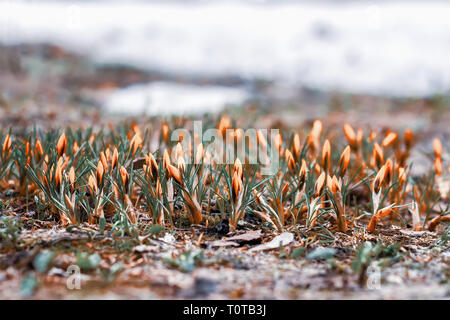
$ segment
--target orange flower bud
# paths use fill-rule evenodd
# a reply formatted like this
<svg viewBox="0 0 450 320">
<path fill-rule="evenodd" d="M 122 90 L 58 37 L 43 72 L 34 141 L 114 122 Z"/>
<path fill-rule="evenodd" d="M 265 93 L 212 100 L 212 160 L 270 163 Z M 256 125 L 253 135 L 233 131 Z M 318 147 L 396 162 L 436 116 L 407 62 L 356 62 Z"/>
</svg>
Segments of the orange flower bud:
<svg viewBox="0 0 450 320">
<path fill-rule="evenodd" d="M 73 154 L 76 154 L 79 150 L 79 146 L 76 140 L 73 144 L 72 150 Z"/>
<path fill-rule="evenodd" d="M 339 181 L 335 175 L 332 178 L 328 177 L 328 183 L 329 183 L 328 187 L 332 193 L 341 192 L 341 187 Z"/>
<path fill-rule="evenodd" d="M 392 181 L 391 180 L 393 173 L 393 163 L 391 159 L 389 157 L 386 161 L 385 165 L 386 169 L 385 178 L 384 180 L 386 184 L 388 184 Z"/>
<path fill-rule="evenodd" d="M 274 141 L 274 146 L 275 150 L 278 150 L 276 151 L 281 152 L 283 141 L 283 139 L 281 133 L 279 133 L 275 136 Z"/>
<path fill-rule="evenodd" d="M 372 190 L 376 193 L 378 193 L 385 178 L 386 172 L 386 165 L 383 165 L 379 171 L 378 172 L 372 184 Z"/>
<path fill-rule="evenodd" d="M 358 147 L 360 146 L 364 137 L 364 133 L 363 129 L 360 128 L 357 130 L 356 139 Z"/>
<path fill-rule="evenodd" d="M 127 186 L 129 181 L 129 176 L 127 171 L 125 167 L 121 166 L 120 171 L 120 173 L 123 185 L 126 189 Z"/>
<path fill-rule="evenodd" d="M 300 155 L 301 149 L 300 142 L 300 138 L 298 134 L 297 133 L 294 135 L 293 144 L 293 152 L 296 159 L 298 160 Z"/>
<path fill-rule="evenodd" d="M 113 170 L 118 164 L 118 151 L 116 147 L 115 147 L 113 151 L 113 154 L 111 162 L 111 170 Z"/>
<path fill-rule="evenodd" d="M 181 157 L 182 158 L 184 159 L 184 153 L 183 148 L 180 142 L 178 142 L 176 146 L 176 150 L 175 148 L 176 154 L 176 160 Z"/>
<path fill-rule="evenodd" d="M 95 134 L 91 134 L 89 140 L 89 144 L 92 145 L 93 145 L 93 144 L 95 140 L 95 136 L 96 138 Z"/>
<path fill-rule="evenodd" d="M 352 127 L 348 124 L 344 124 L 343 128 L 344 134 L 347 140 L 352 147 L 355 148 L 357 147 L 357 140 L 355 132 Z"/>
<path fill-rule="evenodd" d="M 440 222 L 445 222 L 449 223 L 450 221 L 450 215 L 446 215 L 448 216 L 438 216 L 431 220 L 429 224 L 428 229 L 430 231 L 435 231 L 437 227 Z"/>
<path fill-rule="evenodd" d="M 241 178 L 239 177 L 238 172 L 235 172 L 232 179 L 232 196 L 234 201 L 236 201 L 237 200 L 241 190 L 243 189 Z"/>
<path fill-rule="evenodd" d="M 72 168 L 70 168 L 68 176 L 69 180 L 70 183 L 73 184 L 75 183 L 76 176 L 75 175 L 75 170 L 73 166 L 70 167 Z"/>
<path fill-rule="evenodd" d="M 441 141 L 437 138 L 436 137 L 433 141 L 433 150 L 435 154 L 436 157 L 441 158 L 442 154 L 442 145 Z"/>
<path fill-rule="evenodd" d="M 158 180 L 156 184 L 155 193 L 156 193 L 156 197 L 159 199 L 161 199 L 162 195 L 162 187 L 160 181 Z"/>
<path fill-rule="evenodd" d="M 170 177 L 171 177 L 175 180 L 181 185 L 184 185 L 183 181 L 181 177 L 181 175 L 178 169 L 170 164 L 168 164 L 167 167 L 168 172 Z"/>
<path fill-rule="evenodd" d="M 340 173 L 341 176 L 345 176 L 344 175 L 347 169 L 351 159 L 351 150 L 350 146 L 347 146 L 342 153 L 340 159 L 339 163 Z"/>
<path fill-rule="evenodd" d="M 319 120 L 315 120 L 313 123 L 313 125 L 310 134 L 317 139 L 321 137 L 319 136 L 321 135 L 323 126 L 321 121 Z"/>
<path fill-rule="evenodd" d="M 44 155 L 44 150 L 41 143 L 39 139 L 37 139 L 35 144 L 36 154 L 38 154 L 40 158 L 41 157 Z"/>
<path fill-rule="evenodd" d="M 287 162 L 289 170 L 291 170 L 292 173 L 295 173 L 295 161 L 293 156 L 290 150 L 286 149 L 285 152 L 285 161 Z"/>
<path fill-rule="evenodd" d="M 177 166 L 178 170 L 182 173 L 184 173 L 186 169 L 186 164 L 184 158 L 180 157 L 179 157 L 177 162 Z"/>
<path fill-rule="evenodd" d="M 97 169 L 96 171 L 97 185 L 99 185 L 101 184 L 104 172 L 104 168 L 101 161 L 98 161 Z"/>
<path fill-rule="evenodd" d="M 331 148 L 330 143 L 328 139 L 326 139 L 323 146 L 322 153 L 322 165 L 325 170 L 329 170 L 331 166 Z"/>
<path fill-rule="evenodd" d="M 155 158 L 154 158 L 153 154 L 149 153 L 148 158 L 148 162 L 150 166 L 150 171 L 152 178 L 152 179 L 157 180 L 159 176 L 158 173 L 159 170 L 158 165 Z"/>
<path fill-rule="evenodd" d="M 67 146 L 67 139 L 65 133 L 63 132 L 59 138 L 57 142 L 56 148 L 59 158 L 61 155 L 65 153 Z"/>
<path fill-rule="evenodd" d="M 62 172 L 60 162 L 58 161 L 55 172 L 55 181 L 56 187 L 58 190 L 62 183 Z"/>
<path fill-rule="evenodd" d="M 2 149 L 4 155 L 11 147 L 11 143 L 12 145 L 10 134 L 6 134 L 8 135 L 6 136 L 3 144 L 3 148 Z"/>
<path fill-rule="evenodd" d="M 136 123 L 133 123 L 131 126 L 132 129 L 134 133 L 139 135 L 142 136 L 142 132 L 141 131 Z"/>
<path fill-rule="evenodd" d="M 318 175 L 321 173 L 322 169 L 318 163 L 315 163 L 314 168 L 315 173 Z"/>
<path fill-rule="evenodd" d="M 101 152 L 100 155 L 100 160 L 103 167 L 104 171 L 107 171 L 108 169 L 108 165 L 106 157 L 104 153 L 105 152 Z"/>
<path fill-rule="evenodd" d="M 241 161 L 240 162 L 239 158 L 236 158 L 234 165 L 234 172 L 237 173 L 239 178 L 242 179 L 243 175 L 243 167 Z"/>
<path fill-rule="evenodd" d="M 74 206 L 71 201 L 67 194 L 64 195 L 65 201 L 65 202 L 70 212 L 73 212 L 74 210 Z"/>
<path fill-rule="evenodd" d="M 382 142 L 382 145 L 384 148 L 388 147 L 396 142 L 398 135 L 397 133 L 390 131 L 386 134 L 386 135 Z"/>
<path fill-rule="evenodd" d="M 266 138 L 260 129 L 258 129 L 257 132 L 257 141 L 260 146 L 265 150 L 267 149 L 267 142 Z"/>
<path fill-rule="evenodd" d="M 379 144 L 375 142 L 374 146 L 373 147 L 372 158 L 374 163 L 373 164 L 379 168 L 384 164 L 384 156 L 383 151 Z"/>
<path fill-rule="evenodd" d="M 315 151 L 318 149 L 319 145 L 319 141 L 322 130 L 322 122 L 319 120 L 314 120 L 312 128 L 307 139 L 307 143 L 311 148 L 311 150 Z"/>
<path fill-rule="evenodd" d="M 302 189 L 306 180 L 307 166 L 305 159 L 302 159 L 301 164 L 299 175 L 299 189 Z"/>
<path fill-rule="evenodd" d="M 201 142 L 197 147 L 195 159 L 195 162 L 196 164 L 200 164 L 203 158 L 204 150 L 203 144 Z"/>
<path fill-rule="evenodd" d="M 139 147 L 142 147 L 143 140 L 139 134 L 135 134 L 130 142 L 129 153 L 131 150 L 131 156 L 135 156 L 134 155 Z"/>
<path fill-rule="evenodd" d="M 438 158 L 435 158 L 434 163 L 434 168 L 437 176 L 441 176 L 442 174 L 442 161 L 440 157 L 436 157 Z"/>
<path fill-rule="evenodd" d="M 25 148 L 25 155 L 29 156 L 30 150 L 30 144 L 27 140 Z"/>
<path fill-rule="evenodd" d="M 161 130 L 163 138 L 167 145 L 169 142 L 169 128 L 167 124 L 163 122 Z"/>
<path fill-rule="evenodd" d="M 331 192 L 333 188 L 332 182 L 332 179 L 330 175 L 328 174 L 327 173 L 326 182 L 327 187 Z"/>
<path fill-rule="evenodd" d="M 110 161 L 111 159 L 111 152 L 109 147 L 108 146 L 105 150 L 105 156 L 107 161 Z"/>
<path fill-rule="evenodd" d="M 380 210 L 375 214 L 372 217 L 366 229 L 369 233 L 373 233 L 375 230 L 376 226 L 382 217 L 388 216 L 392 211 L 392 207 L 387 207 Z"/>
<path fill-rule="evenodd" d="M 226 130 L 231 128 L 231 121 L 229 117 L 225 115 L 223 115 L 219 122 L 218 127 L 217 126 L 218 131 L 222 133 L 223 137 L 225 135 L 226 131 Z"/>
<path fill-rule="evenodd" d="M 406 148 L 409 149 L 413 146 L 414 140 L 414 136 L 412 132 L 412 130 L 408 129 L 404 131 L 404 140 Z"/>
<path fill-rule="evenodd" d="M 91 194 L 94 195 L 97 193 L 98 189 L 98 188 L 97 184 L 96 179 L 93 175 L 94 174 L 90 174 L 88 180 L 88 188 Z"/>
<path fill-rule="evenodd" d="M 319 197 L 322 192 L 323 188 L 325 184 L 325 181 L 326 177 L 325 172 L 322 172 L 318 178 L 315 184 L 315 189 L 314 197 Z"/>
<path fill-rule="evenodd" d="M 172 164 L 171 163 L 170 157 L 168 152 L 169 151 L 165 150 L 163 156 L 163 167 L 166 171 L 168 166 L 168 165 Z"/>
</svg>

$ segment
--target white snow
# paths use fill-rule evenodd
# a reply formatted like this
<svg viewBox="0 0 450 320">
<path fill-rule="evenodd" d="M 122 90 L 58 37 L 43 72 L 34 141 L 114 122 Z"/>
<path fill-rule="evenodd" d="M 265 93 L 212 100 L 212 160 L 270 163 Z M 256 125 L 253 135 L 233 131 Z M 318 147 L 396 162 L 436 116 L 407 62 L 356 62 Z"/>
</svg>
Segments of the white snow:
<svg viewBox="0 0 450 320">
<path fill-rule="evenodd" d="M 263 78 L 294 86 L 305 86 L 322 89 L 335 89 L 358 93 L 418 96 L 450 91 L 450 2 L 441 0 L 431 1 L 374 1 L 296 2 L 260 4 L 256 2 L 220 1 L 203 1 L 197 4 L 178 2 L 139 2 L 75 1 L 67 2 L 4 0 L 0 2 L 0 41 L 4 43 L 37 42 L 48 41 L 90 55 L 98 62 L 120 62 L 144 68 L 180 74 L 221 75 L 237 75 L 248 79 Z"/>
<path fill-rule="evenodd" d="M 216 112 L 228 105 L 236 105 L 242 103 L 248 98 L 248 94 L 244 89 L 236 88 L 230 88 L 218 86 L 198 86 L 165 82 L 153 82 L 149 84 L 138 84 L 125 88 L 114 91 L 106 96 L 104 100 L 104 106 L 111 112 L 121 114 L 132 114 L 137 115 L 141 114 L 154 115 L 174 114 L 181 115 L 193 114 L 205 112 Z"/>
</svg>

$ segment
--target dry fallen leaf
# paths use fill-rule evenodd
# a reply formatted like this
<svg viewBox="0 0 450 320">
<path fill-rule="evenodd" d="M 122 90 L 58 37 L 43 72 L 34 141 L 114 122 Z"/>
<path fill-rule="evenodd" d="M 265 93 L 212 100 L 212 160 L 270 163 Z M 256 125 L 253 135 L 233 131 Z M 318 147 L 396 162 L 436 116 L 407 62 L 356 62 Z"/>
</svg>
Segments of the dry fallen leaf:
<svg viewBox="0 0 450 320">
<path fill-rule="evenodd" d="M 294 241 L 294 235 L 289 232 L 285 232 L 281 234 L 272 239 L 270 242 L 260 245 L 257 246 L 249 250 L 249 252 L 265 250 L 268 250 L 278 248 L 281 246 L 285 246 L 289 244 Z"/>
<path fill-rule="evenodd" d="M 238 243 L 230 241 L 222 240 L 218 240 L 216 241 L 208 242 L 207 245 L 209 247 L 227 247 L 231 246 L 238 247 L 239 245 Z"/>
<path fill-rule="evenodd" d="M 224 240 L 229 241 L 248 242 L 257 240 L 261 238 L 262 237 L 261 230 L 254 230 L 256 231 L 251 231 L 241 234 L 233 236 L 228 238 L 224 238 Z"/>
</svg>

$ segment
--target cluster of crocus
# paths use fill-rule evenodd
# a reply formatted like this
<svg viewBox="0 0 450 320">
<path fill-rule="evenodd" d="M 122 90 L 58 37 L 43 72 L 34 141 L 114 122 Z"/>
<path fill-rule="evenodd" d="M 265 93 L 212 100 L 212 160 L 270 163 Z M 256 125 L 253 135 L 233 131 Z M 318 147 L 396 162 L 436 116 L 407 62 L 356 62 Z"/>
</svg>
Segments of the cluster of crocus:
<svg viewBox="0 0 450 320">
<path fill-rule="evenodd" d="M 108 221 L 118 224 L 135 225 L 141 221 L 172 225 L 183 216 L 187 216 L 191 224 L 210 223 L 210 217 L 219 213 L 229 221 L 230 230 L 236 230 L 246 214 L 253 214 L 280 232 L 289 225 L 300 225 L 311 229 L 319 226 L 345 233 L 354 228 L 361 217 L 356 217 L 353 197 L 357 190 L 363 190 L 358 205 L 370 218 L 365 228 L 369 232 L 375 232 L 383 218 L 399 215 L 411 221 L 414 230 L 436 229 L 440 222 L 447 222 L 450 216 L 437 212 L 431 200 L 445 201 L 447 194 L 437 183 L 445 180 L 441 142 L 436 138 L 433 143 L 434 162 L 432 183 L 422 183 L 418 178 L 410 177 L 408 160 L 415 141 L 412 130 L 405 130 L 403 136 L 389 129 L 378 139 L 379 133 L 372 131 L 366 136 L 362 127 L 355 130 L 348 124 L 343 125 L 343 140 L 326 128 L 320 120 L 316 120 L 309 131 L 279 133 L 269 142 L 260 129 L 255 131 L 258 150 L 273 151 L 278 155 L 279 165 L 278 171 L 268 177 L 262 174 L 261 165 L 250 163 L 250 147 L 241 158 L 236 157 L 232 163 L 222 163 L 208 146 L 208 141 L 191 140 L 181 135 L 171 142 L 170 132 L 176 128 L 172 123 L 164 123 L 152 134 L 159 137 L 155 147 L 150 148 L 151 130 L 147 128 L 145 136 L 136 124 L 118 130 L 110 126 L 110 132 L 102 131 L 95 134 L 90 130 L 73 132 L 69 129 L 60 134 L 52 132 L 40 136 L 35 132 L 25 138 L 15 137 L 10 133 L 3 136 L 0 157 L 0 186 L 2 190 L 13 188 L 43 205 L 51 217 L 59 217 L 58 221 L 64 225 L 86 222 L 104 224 Z M 228 138 L 226 143 L 241 143 L 246 141 L 243 129 L 233 127 L 230 117 L 223 116 L 214 128 Z"/>
</svg>

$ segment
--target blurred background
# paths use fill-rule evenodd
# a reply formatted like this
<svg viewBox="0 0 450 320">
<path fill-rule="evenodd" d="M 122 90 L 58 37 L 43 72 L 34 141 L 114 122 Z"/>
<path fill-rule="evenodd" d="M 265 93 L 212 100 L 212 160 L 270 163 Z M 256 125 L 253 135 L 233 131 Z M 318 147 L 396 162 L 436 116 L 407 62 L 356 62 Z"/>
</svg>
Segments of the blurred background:
<svg viewBox="0 0 450 320">
<path fill-rule="evenodd" d="M 372 113 L 380 109 L 380 122 L 392 120 L 390 116 L 382 117 L 381 111 L 407 104 L 409 111 L 394 121 L 419 127 L 429 126 L 430 122 L 448 119 L 448 96 L 450 88 L 450 2 L 442 0 L 429 1 L 333 0 L 215 0 L 170 1 L 142 0 L 122 1 L 104 0 L 82 1 L 60 0 L 0 0 L 0 102 L 5 123 L 13 124 L 17 117 L 32 123 L 41 118 L 52 118 L 57 111 L 65 110 L 65 116 L 60 121 L 97 117 L 107 114 L 132 116 L 147 115 L 194 114 L 219 111 L 228 106 L 252 105 L 265 110 L 289 110 L 299 118 L 304 111 L 310 117 L 320 117 L 336 110 L 350 112 L 358 106 L 365 110 L 358 120 L 373 124 Z M 430 106 L 439 110 L 438 117 L 427 122 L 416 115 L 425 113 Z M 90 113 L 91 107 L 102 113 Z"/>
</svg>

